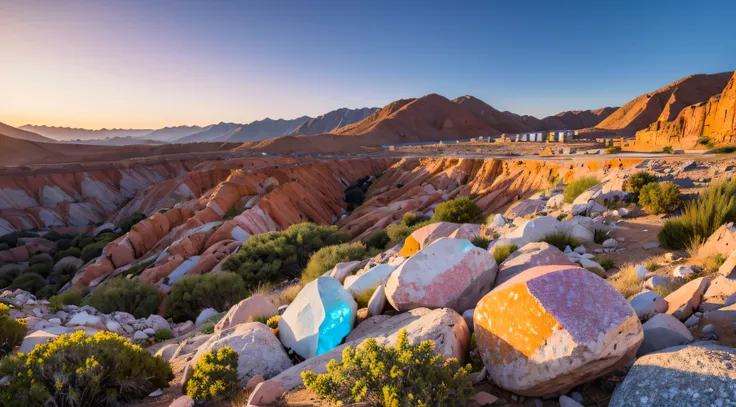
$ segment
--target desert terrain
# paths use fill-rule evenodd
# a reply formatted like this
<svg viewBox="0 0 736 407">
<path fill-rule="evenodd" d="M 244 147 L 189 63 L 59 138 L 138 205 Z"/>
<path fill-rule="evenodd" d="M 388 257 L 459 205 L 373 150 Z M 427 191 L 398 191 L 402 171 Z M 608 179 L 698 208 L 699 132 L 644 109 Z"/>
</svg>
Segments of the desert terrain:
<svg viewBox="0 0 736 407">
<path fill-rule="evenodd" d="M 288 121 L 267 119 L 249 124 L 104 133 L 104 137 L 151 137 L 148 143 L 111 146 L 50 139 L 50 135 L 79 138 L 80 129 L 0 128 L 0 406 L 36 406 L 80 397 L 80 405 L 189 406 L 201 403 L 216 406 L 436 405 L 441 406 L 727 406 L 736 401 L 736 308 L 736 151 L 736 72 L 689 76 L 618 107 L 571 111 L 541 119 L 498 110 L 471 95 L 452 99 L 435 94 L 392 102 L 382 108 L 343 110 Z M 101 134 L 85 132 L 88 142 Z"/>
</svg>

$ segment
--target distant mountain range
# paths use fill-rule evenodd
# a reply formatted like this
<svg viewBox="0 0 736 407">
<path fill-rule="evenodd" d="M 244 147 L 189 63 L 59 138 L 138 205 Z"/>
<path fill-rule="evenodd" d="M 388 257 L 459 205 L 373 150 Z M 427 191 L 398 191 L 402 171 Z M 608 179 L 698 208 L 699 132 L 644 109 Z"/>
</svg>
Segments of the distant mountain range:
<svg viewBox="0 0 736 407">
<path fill-rule="evenodd" d="M 114 137 L 138 137 L 149 133 L 153 130 L 139 129 L 105 129 L 93 130 L 81 128 L 60 127 L 40 125 L 23 125 L 20 129 L 39 134 L 45 137 L 59 141 L 66 141 L 79 140 L 83 141 L 94 140 L 102 140 Z"/>
</svg>

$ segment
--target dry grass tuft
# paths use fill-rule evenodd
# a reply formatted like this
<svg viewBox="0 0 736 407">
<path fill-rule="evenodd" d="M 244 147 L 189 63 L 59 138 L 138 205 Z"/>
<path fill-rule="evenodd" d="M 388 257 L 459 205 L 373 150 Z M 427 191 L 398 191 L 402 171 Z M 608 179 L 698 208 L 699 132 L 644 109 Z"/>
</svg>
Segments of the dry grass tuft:
<svg viewBox="0 0 736 407">
<path fill-rule="evenodd" d="M 302 283 L 298 283 L 287 287 L 275 293 L 270 296 L 271 301 L 278 307 L 284 305 L 288 305 L 292 303 L 303 287 Z"/>
<path fill-rule="evenodd" d="M 358 304 L 358 309 L 365 308 L 367 307 L 370 300 L 370 299 L 376 290 L 378 286 L 374 287 L 366 290 L 359 294 L 360 295 L 355 296 L 356 303 Z"/>
<path fill-rule="evenodd" d="M 608 281 L 624 298 L 629 299 L 640 292 L 641 292 L 643 286 L 643 282 L 639 280 L 636 274 L 635 265 L 628 263 L 621 266 L 620 271 L 616 274 L 610 277 Z"/>
</svg>

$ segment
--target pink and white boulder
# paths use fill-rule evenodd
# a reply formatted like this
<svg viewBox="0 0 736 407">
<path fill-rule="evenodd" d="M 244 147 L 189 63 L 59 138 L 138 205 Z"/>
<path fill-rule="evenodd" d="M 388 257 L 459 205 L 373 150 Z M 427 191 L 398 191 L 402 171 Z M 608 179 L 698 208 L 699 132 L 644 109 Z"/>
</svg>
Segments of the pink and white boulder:
<svg viewBox="0 0 736 407">
<path fill-rule="evenodd" d="M 485 250 L 474 246 L 470 241 L 463 239 L 442 238 L 432 243 L 401 264 L 391 275 L 386 284 L 386 295 L 389 302 L 396 310 L 403 312 L 422 307 L 431 308 L 450 308 L 460 312 L 474 307 L 478 300 L 490 291 L 496 277 L 497 265 L 493 257 Z"/>
</svg>

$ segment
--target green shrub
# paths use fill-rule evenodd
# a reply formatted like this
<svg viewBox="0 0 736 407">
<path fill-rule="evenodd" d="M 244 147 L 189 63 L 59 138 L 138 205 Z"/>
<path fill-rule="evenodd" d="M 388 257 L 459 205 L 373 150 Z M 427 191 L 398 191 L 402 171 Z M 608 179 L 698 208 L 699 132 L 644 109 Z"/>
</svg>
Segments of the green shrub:
<svg viewBox="0 0 736 407">
<path fill-rule="evenodd" d="M 582 177 L 572 182 L 565 187 L 563 191 L 563 195 L 565 203 L 572 203 L 580 195 L 587 190 L 600 183 L 596 177 Z"/>
<path fill-rule="evenodd" d="M 359 294 L 354 297 L 356 302 L 359 309 L 368 307 L 369 302 L 371 298 L 375 292 L 377 288 L 377 286 L 363 291 Z"/>
<path fill-rule="evenodd" d="M 87 263 L 102 255 L 104 247 L 108 244 L 105 242 L 97 242 L 88 245 L 81 251 L 81 259 L 86 263 Z"/>
<path fill-rule="evenodd" d="M 484 221 L 483 211 L 468 197 L 461 197 L 455 199 L 440 203 L 435 209 L 431 220 L 436 223 L 437 222 L 470 223 L 480 223 Z"/>
<path fill-rule="evenodd" d="M 399 224 L 390 224 L 385 229 L 390 240 L 389 246 L 390 245 L 392 246 L 405 240 L 414 230 L 413 228 L 405 225 Z"/>
<path fill-rule="evenodd" d="M 621 152 L 622 151 L 621 147 L 607 147 L 606 150 L 606 154 L 616 154 Z"/>
<path fill-rule="evenodd" d="M 46 285 L 46 281 L 41 275 L 34 273 L 24 272 L 13 280 L 12 284 L 10 285 L 9 290 L 14 291 L 12 290 L 20 289 L 28 292 L 34 294 L 44 286 Z"/>
<path fill-rule="evenodd" d="M 89 245 L 94 243 L 97 241 L 93 238 L 89 237 L 81 237 L 75 245 L 77 247 L 81 249 L 83 249 Z"/>
<path fill-rule="evenodd" d="M 45 285 L 35 293 L 35 296 L 39 299 L 43 299 L 47 300 L 57 292 L 57 290 L 55 286 L 51 285 Z"/>
<path fill-rule="evenodd" d="M 642 187 L 639 197 L 639 204 L 644 207 L 649 211 L 655 214 L 661 214 L 674 211 L 681 203 L 679 186 L 671 182 L 663 182 L 661 183 L 650 183 Z"/>
<path fill-rule="evenodd" d="M 212 350 L 204 354 L 195 365 L 191 379 L 187 382 L 186 389 L 186 393 L 193 399 L 197 401 L 207 401 L 227 396 L 232 394 L 237 390 L 238 378 L 238 353 L 228 346 L 225 346 L 216 351 Z"/>
<path fill-rule="evenodd" d="M 564 232 L 555 232 L 544 236 L 540 241 L 545 242 L 549 244 L 558 248 L 559 250 L 564 251 L 566 246 L 570 245 L 570 235 Z"/>
<path fill-rule="evenodd" d="M 588 271 L 593 273 L 602 278 L 606 279 L 608 277 L 607 276 L 606 272 L 597 267 L 586 267 L 585 269 Z"/>
<path fill-rule="evenodd" d="M 712 150 L 712 153 L 719 154 L 729 154 L 735 152 L 736 152 L 736 146 L 727 146 L 718 148 Z"/>
<path fill-rule="evenodd" d="M 408 227 L 412 227 L 421 223 L 427 222 L 430 218 L 426 216 L 420 214 L 414 213 L 408 213 L 404 215 L 400 224 Z"/>
<path fill-rule="evenodd" d="M 307 223 L 293 225 L 281 232 L 270 232 L 251 236 L 237 253 L 226 260 L 223 266 L 223 270 L 234 272 L 241 276 L 246 284 L 246 288 L 254 288 L 260 284 L 279 283 L 285 280 L 299 276 L 311 256 L 322 247 L 344 243 L 350 239 L 347 235 L 337 231 L 335 226 L 324 226 Z"/>
<path fill-rule="evenodd" d="M 135 279 L 132 280 L 120 278 L 113 278 L 95 289 L 91 294 L 83 303 L 89 305 L 95 308 L 100 312 L 108 314 L 116 311 L 121 311 L 129 313 L 138 318 L 143 318 L 156 313 L 161 302 L 162 298 L 156 287 L 141 280 Z"/>
<path fill-rule="evenodd" d="M 442 356 L 434 354 L 434 342 L 428 339 L 417 345 L 411 345 L 408 340 L 406 330 L 402 329 L 399 333 L 396 346 L 392 348 L 380 346 L 374 338 L 367 339 L 356 348 L 346 347 L 343 352 L 342 362 L 328 362 L 326 374 L 318 374 L 308 370 L 301 373 L 305 386 L 320 398 L 335 403 L 347 404 L 365 402 L 373 406 L 426 406 L 465 407 L 473 392 L 470 365 L 463 367 L 454 359 L 444 360 Z"/>
<path fill-rule="evenodd" d="M 736 221 L 736 180 L 730 180 L 711 185 L 701 192 L 696 200 L 685 203 L 682 215 L 666 221 L 659 233 L 659 239 L 664 245 L 673 249 L 681 249 L 691 246 L 693 242 L 701 243 L 716 231 L 723 224 Z"/>
<path fill-rule="evenodd" d="M 26 334 L 27 330 L 26 325 L 21 321 L 17 321 L 8 314 L 7 306 L 0 304 L 0 308 L 5 307 L 5 309 L 0 309 L 0 359 L 11 353 L 15 347 L 20 346 Z M 0 394 L 2 394 L 2 390 L 0 390 Z"/>
<path fill-rule="evenodd" d="M 10 264 L 0 267 L 0 289 L 9 286 L 13 281 L 13 280 L 21 274 L 22 270 L 20 266 L 13 264 Z"/>
<path fill-rule="evenodd" d="M 0 375 L 9 377 L 8 382 L 0 388 L 0 397 L 7 407 L 17 407 L 51 405 L 60 407 L 91 406 L 118 406 L 145 397 L 156 389 L 168 387 L 168 382 L 174 378 L 170 365 L 160 357 L 156 357 L 122 337 L 110 332 L 102 331 L 90 337 L 82 331 L 60 336 L 52 341 L 37 345 L 30 353 L 16 353 L 0 361 Z"/>
<path fill-rule="evenodd" d="M 514 244 L 508 244 L 504 245 L 496 246 L 494 248 L 493 256 L 496 261 L 496 263 L 500 265 L 504 261 L 513 253 L 517 251 L 518 247 Z"/>
<path fill-rule="evenodd" d="M 699 136 L 697 140 L 697 144 L 705 146 L 708 146 L 712 144 L 710 137 L 706 136 Z"/>
<path fill-rule="evenodd" d="M 33 273 L 38 274 L 44 277 L 46 277 L 51 273 L 52 269 L 47 265 L 42 263 L 38 263 L 30 266 L 25 270 L 24 269 L 23 273 Z"/>
<path fill-rule="evenodd" d="M 274 329 L 278 328 L 278 324 L 280 320 L 281 316 L 279 315 L 275 315 L 267 320 L 266 323 L 266 324 L 269 328 Z"/>
<path fill-rule="evenodd" d="M 243 213 L 246 209 L 238 203 L 237 202 L 234 206 L 229 209 L 228 210 L 224 215 L 222 219 L 224 221 L 231 220 L 236 217 Z"/>
<path fill-rule="evenodd" d="M 323 247 L 315 252 L 310 258 L 301 276 L 303 283 L 311 282 L 333 268 L 339 263 L 357 260 L 362 260 L 368 256 L 365 246 L 360 242 L 346 243 Z"/>
<path fill-rule="evenodd" d="M 82 250 L 78 248 L 74 247 L 72 247 L 67 249 L 59 251 L 56 253 L 54 258 L 56 262 L 66 257 L 70 257 L 81 258 L 82 254 Z"/>
<path fill-rule="evenodd" d="M 117 226 L 122 230 L 123 234 L 129 232 L 132 228 L 134 226 L 138 223 L 146 218 L 146 216 L 140 213 L 136 213 L 129 216 L 123 219 L 123 221 Z"/>
<path fill-rule="evenodd" d="M 602 259 L 598 262 L 605 270 L 609 270 L 615 266 L 615 263 L 613 259 L 609 256 Z"/>
<path fill-rule="evenodd" d="M 607 240 L 611 238 L 611 236 L 608 231 L 606 231 L 602 229 L 594 229 L 594 242 L 597 244 L 602 244 Z"/>
<path fill-rule="evenodd" d="M 56 312 L 62 309 L 66 305 L 74 305 L 78 306 L 82 304 L 83 297 L 83 293 L 76 289 L 70 289 L 57 295 L 53 296 L 49 299 L 49 308 L 52 312 Z"/>
<path fill-rule="evenodd" d="M 66 257 L 61 259 L 54 265 L 53 269 L 53 273 L 59 275 L 73 275 L 85 264 L 81 259 L 74 257 Z"/>
<path fill-rule="evenodd" d="M 160 328 L 155 331 L 155 339 L 158 341 L 164 341 L 169 340 L 174 338 L 174 336 L 171 330 L 166 328 Z"/>
<path fill-rule="evenodd" d="M 367 239 L 363 241 L 365 245 L 368 249 L 378 249 L 382 250 L 386 248 L 391 239 L 389 237 L 388 233 L 384 230 L 378 230 L 371 234 Z"/>
<path fill-rule="evenodd" d="M 720 253 L 715 254 L 710 256 L 705 259 L 705 269 L 711 272 L 715 272 L 719 270 L 721 266 L 725 263 L 726 259 L 724 255 Z"/>
<path fill-rule="evenodd" d="M 183 322 L 189 320 L 194 321 L 201 311 L 207 308 L 213 308 L 220 312 L 225 311 L 248 296 L 248 291 L 242 279 L 234 273 L 219 273 L 215 274 L 191 275 L 182 278 L 174 283 L 167 298 L 167 316 L 171 318 L 176 322 Z"/>
<path fill-rule="evenodd" d="M 45 265 L 49 272 L 53 268 L 54 264 L 54 259 L 49 255 L 44 253 L 40 253 L 35 255 L 30 258 L 29 262 L 29 266 L 37 265 L 38 264 Z"/>
<path fill-rule="evenodd" d="M 66 250 L 74 246 L 73 241 L 74 240 L 66 239 L 62 239 L 56 242 L 56 249 L 59 251 Z"/>
<path fill-rule="evenodd" d="M 662 151 L 663 153 L 668 154 L 674 154 L 674 148 L 671 146 L 667 146 L 662 149 Z"/>
<path fill-rule="evenodd" d="M 627 179 L 624 183 L 623 187 L 625 191 L 634 194 L 638 195 L 643 187 L 648 184 L 657 182 L 657 177 L 653 174 L 649 172 L 645 171 L 641 171 L 634 174 Z"/>
<path fill-rule="evenodd" d="M 491 242 L 491 239 L 479 236 L 477 236 L 472 239 L 471 238 L 471 243 L 475 246 L 482 249 L 487 250 Z"/>
</svg>

